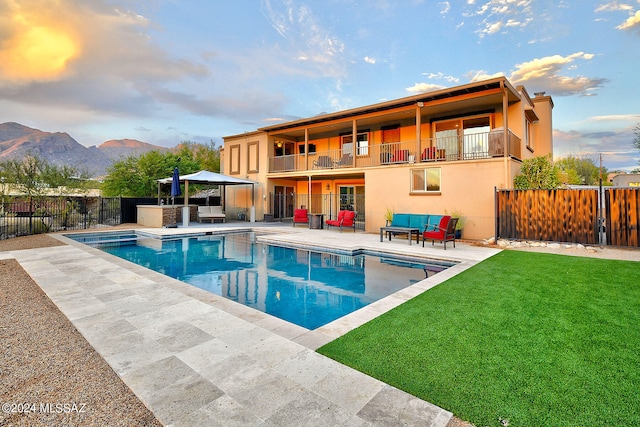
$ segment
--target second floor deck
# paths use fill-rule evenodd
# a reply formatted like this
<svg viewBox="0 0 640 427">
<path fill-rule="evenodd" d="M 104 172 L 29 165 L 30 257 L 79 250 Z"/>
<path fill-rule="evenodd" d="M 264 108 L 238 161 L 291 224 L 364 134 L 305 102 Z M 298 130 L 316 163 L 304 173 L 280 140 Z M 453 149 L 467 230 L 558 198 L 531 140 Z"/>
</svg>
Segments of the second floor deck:
<svg viewBox="0 0 640 427">
<path fill-rule="evenodd" d="M 277 156 L 269 157 L 269 173 L 276 173 L 376 167 L 398 164 L 411 164 L 425 162 L 466 161 L 508 156 L 521 159 L 521 139 L 511 131 L 507 131 L 505 139 L 505 130 L 497 129 L 492 131 L 470 135 L 428 139 L 420 141 L 406 141 L 386 143 L 354 147 L 353 144 L 345 144 L 339 149 L 321 151 L 304 154 L 296 154 Z"/>
</svg>

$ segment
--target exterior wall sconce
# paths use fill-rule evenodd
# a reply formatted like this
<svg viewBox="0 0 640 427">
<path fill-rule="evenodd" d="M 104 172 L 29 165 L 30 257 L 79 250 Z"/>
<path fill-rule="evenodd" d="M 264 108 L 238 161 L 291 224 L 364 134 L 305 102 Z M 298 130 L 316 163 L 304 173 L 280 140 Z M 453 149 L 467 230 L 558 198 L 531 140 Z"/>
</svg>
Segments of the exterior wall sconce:
<svg viewBox="0 0 640 427">
<path fill-rule="evenodd" d="M 276 146 L 279 148 L 281 148 L 283 145 L 282 141 L 276 141 Z"/>
<path fill-rule="evenodd" d="M 326 187 L 327 192 L 330 188 L 330 186 L 328 183 L 326 186 Z"/>
</svg>

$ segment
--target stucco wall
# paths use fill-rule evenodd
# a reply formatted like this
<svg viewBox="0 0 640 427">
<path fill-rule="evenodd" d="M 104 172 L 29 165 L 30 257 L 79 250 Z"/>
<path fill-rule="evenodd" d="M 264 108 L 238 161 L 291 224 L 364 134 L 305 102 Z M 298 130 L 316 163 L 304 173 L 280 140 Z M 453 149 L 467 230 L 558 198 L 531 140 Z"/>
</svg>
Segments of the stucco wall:
<svg viewBox="0 0 640 427">
<path fill-rule="evenodd" d="M 462 237 L 472 239 L 484 239 L 495 235 L 494 189 L 495 183 L 500 183 L 499 188 L 511 188 L 510 178 L 511 174 L 506 167 L 495 167 L 510 161 L 508 159 L 498 158 L 480 162 L 463 162 L 435 164 L 429 167 L 441 167 L 441 194 L 410 194 L 410 181 L 411 167 L 391 167 L 365 171 L 366 215 L 366 231 L 376 233 L 385 222 L 384 215 L 387 207 L 397 213 L 424 213 L 443 214 L 455 211 L 461 212 L 467 219 Z M 420 169 L 426 166 L 415 166 Z"/>
</svg>

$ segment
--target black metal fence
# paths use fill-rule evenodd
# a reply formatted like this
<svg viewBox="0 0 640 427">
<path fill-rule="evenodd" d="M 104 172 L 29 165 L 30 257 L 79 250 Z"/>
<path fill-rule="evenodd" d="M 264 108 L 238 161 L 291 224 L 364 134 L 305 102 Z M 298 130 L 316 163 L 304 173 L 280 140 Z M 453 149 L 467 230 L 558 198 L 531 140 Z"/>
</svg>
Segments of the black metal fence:
<svg viewBox="0 0 640 427">
<path fill-rule="evenodd" d="M 268 215 L 273 215 L 273 220 L 290 220 L 293 216 L 293 210 L 301 208 L 306 209 L 311 213 L 318 214 L 323 214 L 323 219 L 337 219 L 338 212 L 341 210 L 349 210 L 357 212 L 355 224 L 357 230 L 364 230 L 365 226 L 365 198 L 364 194 L 320 194 L 314 195 L 290 193 L 289 194 L 281 193 L 273 194 L 269 194 Z"/>
<path fill-rule="evenodd" d="M 0 204 L 0 240 L 26 235 L 60 231 L 96 228 L 121 224 L 121 198 L 87 197 L 5 197 Z"/>
</svg>

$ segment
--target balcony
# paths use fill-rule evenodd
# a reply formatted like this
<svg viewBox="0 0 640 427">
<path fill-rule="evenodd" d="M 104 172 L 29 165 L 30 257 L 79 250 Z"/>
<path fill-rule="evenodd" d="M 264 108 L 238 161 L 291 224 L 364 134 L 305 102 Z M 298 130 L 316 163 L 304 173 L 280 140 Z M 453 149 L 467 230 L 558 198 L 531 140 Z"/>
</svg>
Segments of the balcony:
<svg viewBox="0 0 640 427">
<path fill-rule="evenodd" d="M 306 158 L 304 154 L 277 156 L 269 158 L 269 173 L 333 170 L 338 170 L 348 168 L 361 168 L 376 167 L 388 165 L 454 161 L 465 161 L 507 156 L 521 159 L 521 139 L 508 130 L 508 140 L 505 145 L 504 132 L 501 128 L 488 132 L 442 138 L 435 138 L 424 140 L 419 146 L 416 141 L 408 141 L 361 146 L 355 148 L 355 156 L 353 147 L 350 143 L 348 148 L 310 153 Z"/>
</svg>

